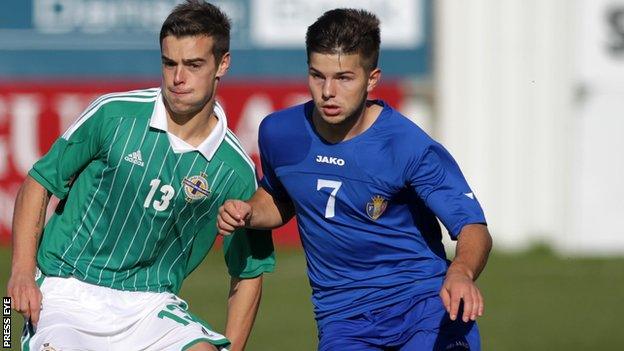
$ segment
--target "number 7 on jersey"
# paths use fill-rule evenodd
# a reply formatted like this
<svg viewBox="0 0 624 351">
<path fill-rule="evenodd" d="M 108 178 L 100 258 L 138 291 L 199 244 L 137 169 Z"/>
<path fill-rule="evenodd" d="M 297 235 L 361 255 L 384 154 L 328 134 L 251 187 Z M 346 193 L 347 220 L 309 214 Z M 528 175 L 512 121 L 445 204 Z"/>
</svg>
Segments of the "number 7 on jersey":
<svg viewBox="0 0 624 351">
<path fill-rule="evenodd" d="M 322 179 L 317 179 L 317 192 L 323 188 L 328 188 L 332 189 L 326 205 L 325 214 L 325 218 L 331 218 L 335 216 L 335 198 L 338 191 L 342 184 L 342 182 Z"/>
</svg>

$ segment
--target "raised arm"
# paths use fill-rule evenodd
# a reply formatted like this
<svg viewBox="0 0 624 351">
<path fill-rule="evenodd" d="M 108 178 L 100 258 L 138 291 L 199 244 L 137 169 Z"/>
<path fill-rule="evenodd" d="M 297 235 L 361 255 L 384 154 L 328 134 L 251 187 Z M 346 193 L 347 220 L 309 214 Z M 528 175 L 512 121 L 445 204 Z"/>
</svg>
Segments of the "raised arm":
<svg viewBox="0 0 624 351">
<path fill-rule="evenodd" d="M 28 175 L 18 193 L 13 214 L 12 263 L 11 276 L 8 283 L 7 292 L 11 298 L 15 310 L 21 313 L 35 324 L 38 322 L 42 296 L 40 291 L 35 281 L 36 257 L 38 245 L 45 222 L 46 211 L 51 195 L 45 188 Z"/>
<path fill-rule="evenodd" d="M 280 201 L 276 199 L 263 188 L 260 186 L 248 202 L 237 200 L 228 200 L 220 207 L 217 222 L 219 234 L 224 235 L 228 235 L 238 228 L 245 227 L 259 229 L 272 229 L 280 226 L 284 224 L 294 216 L 294 208 L 291 201 Z"/>
<path fill-rule="evenodd" d="M 449 268 L 442 288 L 440 294 L 446 309 L 450 316 L 451 320 L 456 320 L 461 301 L 463 300 L 463 321 L 475 320 L 478 316 L 482 316 L 484 309 L 484 303 L 482 295 L 475 283 L 475 281 L 484 268 L 487 262 L 488 256 L 492 246 L 492 239 L 485 225 L 479 224 L 470 224 L 463 227 L 458 237 L 455 257 Z"/>
</svg>

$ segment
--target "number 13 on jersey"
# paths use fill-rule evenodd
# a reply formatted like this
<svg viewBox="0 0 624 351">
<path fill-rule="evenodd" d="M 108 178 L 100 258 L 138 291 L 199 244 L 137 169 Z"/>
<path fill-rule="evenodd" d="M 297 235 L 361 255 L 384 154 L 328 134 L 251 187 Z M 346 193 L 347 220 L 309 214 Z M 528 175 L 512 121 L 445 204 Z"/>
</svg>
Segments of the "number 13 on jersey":
<svg viewBox="0 0 624 351">
<path fill-rule="evenodd" d="M 175 189 L 169 184 L 165 184 L 159 189 L 162 194 L 160 200 L 154 200 L 152 203 L 155 193 L 158 189 L 161 182 L 159 179 L 153 179 L 150 183 L 151 188 L 145 200 L 144 205 L 145 208 L 149 208 L 150 204 L 156 211 L 163 211 L 167 209 L 170 203 L 170 200 L 174 197 L 175 193 Z"/>
</svg>

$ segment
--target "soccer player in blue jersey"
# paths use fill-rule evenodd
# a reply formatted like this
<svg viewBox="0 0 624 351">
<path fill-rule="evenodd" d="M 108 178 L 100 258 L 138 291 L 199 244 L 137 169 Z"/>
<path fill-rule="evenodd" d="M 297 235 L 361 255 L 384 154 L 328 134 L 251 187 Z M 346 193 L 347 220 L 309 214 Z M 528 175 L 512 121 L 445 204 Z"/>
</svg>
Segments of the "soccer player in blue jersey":
<svg viewBox="0 0 624 351">
<path fill-rule="evenodd" d="M 383 101 L 366 99 L 379 81 L 381 72 L 377 65 L 380 39 L 379 20 L 372 14 L 363 10 L 337 9 L 326 12 L 307 30 L 308 82 L 313 101 L 271 114 L 260 123 L 259 140 L 264 176 L 260 187 L 249 201 L 228 201 L 222 207 L 217 221 L 220 233 L 226 235 L 239 227 L 274 228 L 283 224 L 296 214 L 306 258 L 319 337 L 319 350 L 480 350 L 480 339 L 475 319 L 483 314 L 483 298 L 475 282 L 486 263 L 491 246 L 491 238 L 480 206 L 451 155 L 417 126 Z M 457 245 L 455 259 L 448 262 L 441 240 L 441 231 L 436 217 L 440 219 Z"/>
<path fill-rule="evenodd" d="M 211 326 L 190 312 L 186 303 L 177 296 L 183 281 L 202 261 L 215 242 L 217 209 L 228 198 L 249 199 L 257 188 L 254 166 L 227 125 L 227 116 L 216 100 L 216 88 L 229 67 L 230 21 L 220 9 L 201 0 L 190 0 L 177 6 L 165 21 L 161 29 L 162 87 L 110 94 L 99 97 L 53 145 L 48 153 L 33 166 L 16 199 L 13 230 L 13 263 L 8 289 L 16 310 L 24 314 L 28 322 L 21 341 L 23 350 L 242 350 L 249 335 L 260 301 L 263 273 L 272 271 L 274 266 L 273 247 L 269 231 L 248 235 L 245 229 L 224 240 L 223 250 L 231 280 L 225 336 L 214 331 Z M 51 193 L 63 200 L 44 229 L 45 212 Z"/>
</svg>

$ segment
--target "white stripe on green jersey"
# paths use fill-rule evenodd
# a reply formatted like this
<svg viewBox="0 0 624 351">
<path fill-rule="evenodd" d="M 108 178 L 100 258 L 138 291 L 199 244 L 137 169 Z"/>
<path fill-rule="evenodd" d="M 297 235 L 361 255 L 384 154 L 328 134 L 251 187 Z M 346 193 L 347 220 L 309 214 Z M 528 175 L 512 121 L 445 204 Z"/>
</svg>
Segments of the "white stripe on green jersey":
<svg viewBox="0 0 624 351">
<path fill-rule="evenodd" d="M 146 236 L 147 240 L 145 240 L 144 244 L 140 253 L 138 256 L 138 261 L 141 261 L 146 248 L 147 248 L 147 244 L 151 238 L 151 235 L 153 228 L 154 221 L 157 217 L 152 217 L 150 224 L 149 230 L 147 232 Z M 133 290 L 137 290 L 136 280 L 138 275 L 134 275 Z M 177 168 L 181 159 L 180 157 L 174 166 L 174 169 L 178 169 Z M 164 164 L 164 162 L 159 171 L 158 176 L 160 177 Z M 155 248 L 154 246 L 148 258 L 153 255 L 153 251 Z M 127 271 L 128 275 L 126 279 L 130 276 L 131 271 Z M 150 279 L 146 279 L 145 286 L 149 280 Z M 137 231 L 141 228 L 137 227 Z M 149 277 L 149 270 L 147 274 Z M 124 285 L 122 282 L 122 288 Z M 126 255 L 127 257 L 127 252 Z"/>
<path fill-rule="evenodd" d="M 225 141 L 230 144 L 233 149 L 245 160 L 251 169 L 254 173 L 255 175 L 255 167 L 252 160 L 251 160 L 243 150 L 242 148 L 236 139 L 232 137 L 233 134 L 228 130 L 226 133 L 225 137 Z M 254 188 L 258 189 L 257 188 L 257 182 L 254 176 Z"/>
<path fill-rule="evenodd" d="M 185 203 L 182 209 L 178 211 L 177 218 L 175 218 L 173 222 L 177 224 L 180 220 L 181 215 L 187 207 L 189 203 Z M 160 281 L 160 271 L 161 265 L 164 260 L 160 260 L 156 270 L 157 276 L 157 281 Z M 162 238 L 165 242 L 170 233 L 174 227 L 170 225 L 169 229 Z M 158 231 L 157 240 L 160 240 L 162 231 L 166 228 L 164 224 Z M 173 245 L 177 242 L 173 241 L 165 251 L 163 257 L 167 254 L 172 245 Z M 199 156 L 197 152 L 193 161 L 193 167 Z M 171 211 L 165 221 L 165 224 L 169 218 L 174 214 Z M 150 255 L 152 256 L 157 247 L 154 246 Z M 148 282 L 149 280 L 150 271 L 147 272 Z M 190 174 L 190 168 L 189 171 L 186 175 L 188 178 Z M 178 197 L 181 192 L 174 196 Z"/>
<path fill-rule="evenodd" d="M 82 245 L 82 249 L 75 259 L 72 265 L 74 268 L 71 273 L 71 275 L 75 275 L 78 261 L 82 256 L 85 251 L 89 246 L 88 245 L 93 237 L 92 235 L 89 235 L 86 243 Z M 122 151 L 117 162 L 120 165 L 124 154 L 127 149 L 127 144 L 131 139 L 127 137 Z M 115 182 L 117 178 L 118 171 L 121 167 L 115 167 L 110 187 L 114 187 L 116 184 Z M 97 228 L 100 221 L 105 212 L 104 210 L 100 210 L 96 221 L 94 225 Z M 108 192 L 102 208 L 108 208 L 108 203 L 113 192 Z M 134 129 L 135 123 L 134 119 L 132 125 L 130 128 L 130 135 Z M 89 269 L 90 263 L 86 267 L 86 271 L 84 274 L 86 275 Z M 91 208 L 87 208 L 86 213 L 88 214 Z M 96 191 L 95 195 L 97 195 L 102 192 Z M 101 190 L 106 192 L 106 188 Z M 70 245 L 74 244 L 73 240 Z M 97 196 L 92 196 L 95 198 Z M 107 228 L 110 230 L 110 227 Z"/>
<path fill-rule="evenodd" d="M 255 167 L 253 163 L 253 161 L 246 153 L 240 142 L 230 130 L 228 129 L 226 133 L 226 137 L 227 141 L 231 143 L 232 145 L 239 153 L 245 160 L 254 172 L 255 172 Z"/>
<path fill-rule="evenodd" d="M 112 227 L 109 227 L 99 248 L 94 257 L 87 268 L 84 274 L 88 274 L 88 270 L 93 262 L 95 258 L 99 253 L 102 248 L 102 246 L 106 241 L 106 239 L 109 235 Z M 125 193 L 128 183 L 130 179 L 135 168 L 140 168 L 134 162 L 132 164 L 129 175 L 127 178 L 121 193 Z M 124 233 L 125 226 L 129 217 L 131 212 L 127 212 L 126 216 L 121 227 L 119 230 L 120 233 Z M 116 218 L 122 199 L 120 198 L 116 205 L 115 210 L 112 221 Z M 114 253 L 118 243 L 122 237 L 121 235 L 117 235 L 117 239 L 113 245 L 112 252 Z M 149 124 L 145 129 L 143 136 L 141 140 L 141 144 L 144 144 L 145 138 L 149 129 Z M 100 270 L 100 274 L 98 278 L 97 284 L 99 285 L 101 281 L 104 270 Z M 144 172 L 138 184 L 143 184 L 147 172 Z M 135 205 L 136 198 L 139 194 L 138 190 L 130 204 Z M 113 255 L 112 253 L 104 265 L 106 267 L 107 267 Z M 151 161 L 151 156 L 148 160 L 147 167 Z M 154 142 L 154 146 L 152 149 L 156 147 L 156 142 Z M 127 154 L 127 151 L 124 151 L 123 154 Z M 158 139 L 158 136 L 155 137 Z M 132 130 L 130 133 L 132 134 Z"/>
<path fill-rule="evenodd" d="M 85 110 L 78 119 L 78 120 L 87 114 L 88 114 L 97 106 L 102 102 L 107 99 L 115 97 L 122 97 L 124 96 L 129 97 L 133 96 L 134 97 L 138 96 L 139 97 L 152 97 L 156 96 L 159 90 L 158 88 L 150 88 L 152 89 L 132 90 L 134 91 L 110 93 L 103 95 L 94 100 Z"/>
<path fill-rule="evenodd" d="M 71 242 L 64 251 L 61 257 L 61 263 L 57 275 L 61 275 L 63 267 L 65 264 L 65 256 L 67 252 L 73 245 L 75 241 L 76 237 L 82 228 L 86 218 L 88 214 L 92 204 L 96 197 L 92 197 L 86 210 L 80 222 L 80 224 L 72 236 Z M 104 178 L 103 176 L 109 168 L 108 166 L 103 169 L 102 173 L 100 176 L 100 180 L 96 189 L 96 194 L 100 189 Z M 113 137 L 115 139 L 119 130 L 119 124 L 115 130 Z M 107 153 L 107 159 L 110 155 L 110 153 L 113 144 L 111 143 Z M 108 159 L 107 160 L 107 165 L 111 165 Z"/>
<path fill-rule="evenodd" d="M 145 212 L 143 212 L 137 224 L 135 222 L 136 228 L 133 234 L 132 239 L 122 259 L 121 264 L 123 266 L 130 251 L 130 249 L 138 236 L 139 230 L 141 226 L 143 219 L 145 216 Z M 149 164 L 152 159 L 153 153 L 156 148 L 157 142 L 155 142 L 151 152 L 150 153 L 149 160 L 147 165 L 149 168 Z M 161 173 L 164 163 L 161 163 L 157 177 L 159 177 Z M 117 281 L 115 280 L 117 272 L 118 271 L 114 272 L 112 281 Z M 170 150 L 166 150 L 165 159 L 166 157 Z M 134 201 L 138 200 L 136 195 Z M 158 135 L 157 138 L 161 138 L 161 135 Z M 123 282 L 126 281 L 122 281 L 122 289 L 123 287 Z M 127 217 L 129 219 L 129 212 Z M 143 183 L 144 179 L 140 182 Z M 137 194 L 138 196 L 138 191 Z"/>
<path fill-rule="evenodd" d="M 124 93 L 113 93 L 105 95 L 97 99 L 89 105 L 85 111 L 68 129 L 62 136 L 62 138 L 67 139 L 87 120 L 96 113 L 98 109 L 104 104 L 113 101 L 135 101 L 140 102 L 145 101 L 147 102 L 155 100 L 158 92 L 157 89 L 149 89 L 145 90 L 137 90 Z"/>
<path fill-rule="evenodd" d="M 216 236 L 216 217 L 219 206 L 228 198 L 249 199 L 255 190 L 255 173 L 253 165 L 233 136 L 228 133 L 209 162 L 199 151 L 174 153 L 165 132 L 150 126 L 150 120 L 156 104 L 161 104 L 158 88 L 107 95 L 95 100 L 63 136 L 56 141 L 49 152 L 36 164 L 28 174 L 63 201 L 46 226 L 37 257 L 39 267 L 46 276 L 73 276 L 86 282 L 123 290 L 178 292 L 183 279 L 195 269 L 212 246 Z M 238 230 L 234 235 L 224 239 L 224 252 L 230 274 L 242 278 L 254 276 L 273 269 L 274 259 L 270 234 L 266 232 L 247 234 Z"/>
<path fill-rule="evenodd" d="M 171 284 L 171 271 L 175 266 L 175 264 L 180 257 L 182 257 L 182 255 L 186 253 L 186 247 L 181 254 L 175 259 L 173 263 L 170 267 L 167 273 L 167 278 L 169 283 Z M 210 213 L 213 208 L 213 206 L 217 203 L 218 197 L 211 203 L 209 209 L 205 212 Z M 228 184 L 229 181 L 231 177 L 234 173 L 233 169 L 229 175 L 227 179 L 225 180 L 224 184 Z M 190 221 L 190 217 L 184 225 L 182 231 Z M 194 237 L 192 237 L 187 245 L 188 248 L 188 246 L 194 239 Z M 195 216 L 195 210 L 193 210 L 193 216 Z M 222 204 L 223 201 L 218 202 Z M 224 185 L 225 188 L 228 185 Z M 194 224 L 197 225 L 197 222 Z"/>
<path fill-rule="evenodd" d="M 98 248 L 84 271 L 84 275 L 87 276 L 93 262 L 100 252 L 111 230 L 112 226 L 106 226 L 106 232 Z M 130 129 L 129 136 L 126 141 L 120 156 L 122 156 L 128 153 L 128 144 L 131 139 L 134 129 L 136 120 L 134 120 Z M 133 162 L 126 178 L 125 176 L 125 182 L 120 194 L 124 194 L 129 181 L 131 178 L 135 165 Z M 123 197 L 119 197 L 110 220 L 113 221 L 116 217 L 118 209 Z M 109 191 L 104 204 L 104 208 L 107 208 L 109 201 L 114 193 Z M 117 177 L 117 171 L 121 169 L 121 167 L 117 167 L 114 173 L 111 187 L 115 187 L 115 181 Z M 97 227 L 106 211 L 101 211 L 95 224 L 95 227 Z M 76 259 L 75 266 L 84 252 L 84 248 Z M 95 237 L 90 235 L 84 247 L 88 247 L 89 241 Z M 147 125 L 145 132 L 150 128 Z M 99 278 L 97 284 L 99 285 L 100 281 Z M 117 235 L 119 239 L 122 235 Z M 120 163 L 123 159 L 119 159 Z M 143 144 L 143 139 L 140 143 Z"/>
</svg>

